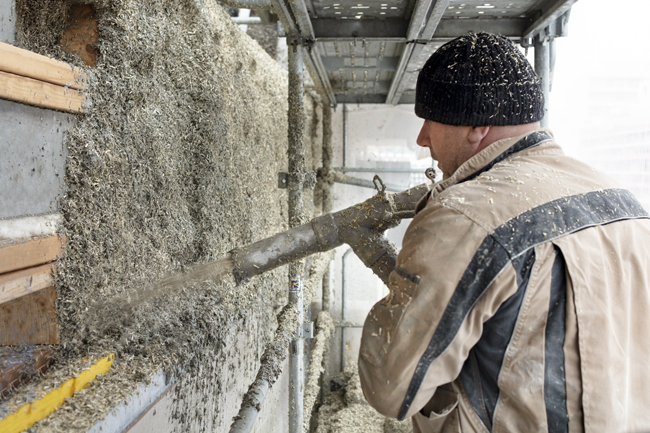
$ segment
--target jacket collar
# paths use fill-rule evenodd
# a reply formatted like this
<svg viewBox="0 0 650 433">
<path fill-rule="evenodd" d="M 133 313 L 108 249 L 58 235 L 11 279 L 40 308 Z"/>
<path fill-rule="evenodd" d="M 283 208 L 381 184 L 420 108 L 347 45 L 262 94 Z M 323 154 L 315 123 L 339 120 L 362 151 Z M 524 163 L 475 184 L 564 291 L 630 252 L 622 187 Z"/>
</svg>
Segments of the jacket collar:
<svg viewBox="0 0 650 433">
<path fill-rule="evenodd" d="M 554 140 L 550 130 L 546 129 L 541 129 L 518 136 L 499 140 L 491 144 L 461 165 L 449 178 L 434 184 L 429 192 L 418 204 L 416 208 L 416 213 L 423 209 L 430 198 L 436 196 L 451 186 L 464 182 L 472 180 L 498 163 L 517 153 L 537 146 L 545 142 Z"/>
</svg>

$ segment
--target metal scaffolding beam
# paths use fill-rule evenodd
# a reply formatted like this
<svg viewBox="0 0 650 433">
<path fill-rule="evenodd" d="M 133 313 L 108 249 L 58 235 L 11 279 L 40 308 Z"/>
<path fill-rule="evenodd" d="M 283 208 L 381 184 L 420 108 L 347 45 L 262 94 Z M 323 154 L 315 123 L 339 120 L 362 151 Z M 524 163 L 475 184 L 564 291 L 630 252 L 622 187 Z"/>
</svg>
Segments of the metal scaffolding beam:
<svg viewBox="0 0 650 433">
<path fill-rule="evenodd" d="M 523 38 L 526 39 L 532 38 L 537 35 L 550 25 L 553 22 L 565 14 L 578 0 L 557 0 L 550 3 L 550 5 L 537 20 L 534 21 L 523 33 Z"/>
<path fill-rule="evenodd" d="M 414 39 L 429 41 L 432 38 L 441 20 L 443 15 L 449 4 L 449 0 L 437 0 L 430 9 L 430 12 L 427 19 L 426 19 L 424 27 Z"/>
<path fill-rule="evenodd" d="M 311 20 L 304 0 L 287 0 L 293 12 L 293 16 L 301 34 L 303 39 L 307 41 L 315 41 L 314 30 L 312 26 Z"/>
<path fill-rule="evenodd" d="M 532 20 L 527 18 L 471 18 L 467 19 L 441 19 L 432 37 L 433 40 L 451 40 L 469 32 L 487 32 L 502 35 L 516 40 L 520 39 L 525 30 L 531 25 Z"/>
<path fill-rule="evenodd" d="M 374 90 L 374 94 L 382 94 L 385 96 L 390 88 L 391 82 L 386 80 L 382 80 L 375 83 L 373 81 L 373 86 L 363 87 L 347 87 L 344 85 L 340 87 L 335 87 L 334 90 L 338 93 L 346 92 L 349 95 L 353 95 L 358 94 L 360 95 L 368 93 L 368 90 Z M 357 82 L 357 84 L 362 85 L 362 82 Z"/>
<path fill-rule="evenodd" d="M 339 20 L 331 18 L 321 18 L 313 20 L 315 36 L 319 41 L 340 40 L 359 40 L 363 39 L 374 40 L 406 40 L 406 35 L 408 28 L 408 22 L 400 18 L 393 18 L 382 20 Z"/>
<path fill-rule="evenodd" d="M 305 132 L 305 115 L 303 101 L 304 92 L 303 83 L 303 47 L 299 45 L 289 46 L 288 67 L 289 76 L 288 115 L 288 170 L 289 174 L 288 197 L 289 225 L 292 229 L 304 223 L 304 196 L 303 192 L 306 169 L 304 136 Z M 291 343 L 289 363 L 290 372 L 289 377 L 290 383 L 289 433 L 302 433 L 303 425 L 304 363 L 304 340 L 302 335 L 297 335 Z M 304 319 L 302 280 L 304 261 L 299 261 L 289 264 L 289 277 L 290 281 L 289 302 L 294 303 L 298 311 L 299 330 L 302 330 Z"/>
<path fill-rule="evenodd" d="M 318 42 L 349 41 L 372 41 L 403 42 L 407 41 L 406 32 L 408 28 L 406 21 L 399 19 L 373 20 L 366 21 L 352 20 L 319 19 L 312 21 Z M 460 36 L 468 32 L 486 32 L 504 35 L 515 40 L 519 40 L 526 29 L 531 26 L 532 20 L 527 18 L 484 18 L 450 19 L 439 19 L 433 35 L 429 36 L 427 27 L 427 37 L 422 36 L 417 39 L 418 42 L 445 42 Z"/>
<path fill-rule="evenodd" d="M 386 102 L 386 96 L 381 94 L 367 94 L 365 95 L 361 94 L 357 95 L 353 94 L 337 94 L 336 99 L 339 104 L 382 104 Z"/>
<path fill-rule="evenodd" d="M 326 69 L 321 60 L 321 54 L 315 41 L 315 33 L 310 19 L 308 10 L 304 0 L 283 0 L 271 0 L 274 10 L 278 16 L 290 42 L 309 47 L 307 54 L 304 58 L 304 63 L 308 70 L 317 89 L 325 101 L 334 107 L 337 103 Z"/>
<path fill-rule="evenodd" d="M 544 117 L 540 122 L 542 127 L 549 127 L 548 109 L 550 94 L 550 66 L 549 43 L 546 39 L 539 36 L 535 38 L 534 55 L 534 63 L 535 71 L 542 81 L 542 90 L 544 98 Z"/>
<path fill-rule="evenodd" d="M 406 89 L 414 71 L 414 66 L 419 60 L 422 53 L 422 48 L 413 42 L 420 40 L 428 41 L 432 38 L 445 10 L 448 6 L 450 0 L 419 0 L 416 4 L 415 10 L 408 29 L 406 45 L 389 91 L 387 96 L 386 103 L 393 105 L 398 104 L 402 94 Z"/>
<path fill-rule="evenodd" d="M 305 64 L 316 87 L 321 96 L 326 103 L 335 107 L 337 102 L 330 82 L 327 74 L 327 70 L 323 64 L 320 52 L 317 45 L 313 45 L 307 52 L 307 56 L 305 58 Z"/>
<path fill-rule="evenodd" d="M 236 24 L 241 25 L 259 25 L 263 24 L 261 18 L 259 17 L 232 17 L 232 21 Z"/>
<path fill-rule="evenodd" d="M 385 57 L 381 60 L 377 60 L 376 64 L 368 66 L 364 65 L 346 65 L 345 59 L 337 57 L 322 57 L 322 61 L 327 70 L 331 71 L 342 70 L 342 69 L 349 70 L 354 69 L 358 70 L 376 69 L 384 71 L 396 71 L 399 61 L 399 57 Z"/>
</svg>

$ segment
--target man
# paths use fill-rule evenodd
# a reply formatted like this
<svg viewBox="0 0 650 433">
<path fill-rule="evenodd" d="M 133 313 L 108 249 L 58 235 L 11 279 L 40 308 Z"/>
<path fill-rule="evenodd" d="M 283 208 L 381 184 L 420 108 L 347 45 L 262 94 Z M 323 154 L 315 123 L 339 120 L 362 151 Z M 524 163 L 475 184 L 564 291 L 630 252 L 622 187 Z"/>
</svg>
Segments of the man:
<svg viewBox="0 0 650 433">
<path fill-rule="evenodd" d="M 650 220 L 635 198 L 610 178 L 565 155 L 548 131 L 539 127 L 544 105 L 540 82 L 527 60 L 511 42 L 497 35 L 469 34 L 449 42 L 433 54 L 418 76 L 415 113 L 425 119 L 417 144 L 429 148 L 444 176 L 419 204 L 390 277 L 390 294 L 372 308 L 364 326 L 359 363 L 362 387 L 368 402 L 383 414 L 401 419 L 413 417 L 414 432 L 590 432 L 649 431 L 650 419 Z"/>
</svg>

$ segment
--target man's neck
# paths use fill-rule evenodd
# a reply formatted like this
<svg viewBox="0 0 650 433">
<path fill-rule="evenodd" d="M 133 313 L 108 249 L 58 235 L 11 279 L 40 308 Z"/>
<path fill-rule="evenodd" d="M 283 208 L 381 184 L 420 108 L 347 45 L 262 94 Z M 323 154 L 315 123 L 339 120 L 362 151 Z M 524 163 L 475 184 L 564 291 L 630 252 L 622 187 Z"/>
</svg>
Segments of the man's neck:
<svg viewBox="0 0 650 433">
<path fill-rule="evenodd" d="M 497 141 L 508 138 L 515 137 L 540 129 L 540 123 L 537 122 L 527 124 L 504 126 L 497 126 L 491 127 L 487 135 L 483 139 L 481 143 L 481 149 L 482 149 Z"/>
</svg>

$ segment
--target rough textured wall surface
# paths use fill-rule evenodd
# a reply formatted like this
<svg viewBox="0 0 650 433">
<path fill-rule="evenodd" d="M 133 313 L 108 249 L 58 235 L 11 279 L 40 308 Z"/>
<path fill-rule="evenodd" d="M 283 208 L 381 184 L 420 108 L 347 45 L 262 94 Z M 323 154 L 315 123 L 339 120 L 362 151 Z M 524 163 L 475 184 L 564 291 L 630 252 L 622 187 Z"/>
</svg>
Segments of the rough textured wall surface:
<svg viewBox="0 0 650 433">
<path fill-rule="evenodd" d="M 68 150 L 65 179 L 66 189 L 60 204 L 68 246 L 57 268 L 58 310 L 62 341 L 55 366 L 45 378 L 55 384 L 63 380 L 83 358 L 117 353 L 113 369 L 58 412 L 35 426 L 38 431 L 83 431 L 161 366 L 177 376 L 176 401 L 170 424 L 178 431 L 225 431 L 239 408 L 241 397 L 255 376 L 264 346 L 273 337 L 277 313 L 287 299 L 286 267 L 267 273 L 238 288 L 230 282 L 201 281 L 159 293 L 160 278 L 224 256 L 230 249 L 268 236 L 287 227 L 286 191 L 277 189 L 277 172 L 287 170 L 287 75 L 256 43 L 238 29 L 223 10 L 210 0 L 99 0 L 86 2 L 94 6 L 99 27 L 97 67 L 89 69 L 88 93 L 92 102 L 64 137 Z M 60 0 L 18 0 L 16 45 L 82 66 L 77 57 L 63 53 L 59 43 L 71 2 Z M 318 110 L 307 97 L 308 126 Z M 311 149 L 316 146 L 308 136 L 308 166 L 313 166 Z"/>
</svg>

